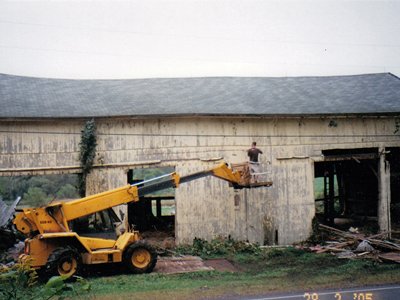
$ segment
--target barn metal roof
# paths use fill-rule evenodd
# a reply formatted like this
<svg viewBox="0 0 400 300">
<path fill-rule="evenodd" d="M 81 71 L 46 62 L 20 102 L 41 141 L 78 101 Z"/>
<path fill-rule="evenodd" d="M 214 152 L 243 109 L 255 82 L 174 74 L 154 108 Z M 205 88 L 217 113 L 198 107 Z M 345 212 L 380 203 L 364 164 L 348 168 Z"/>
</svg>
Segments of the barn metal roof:
<svg viewBox="0 0 400 300">
<path fill-rule="evenodd" d="M 174 78 L 151 79 L 85 80 L 37 78 L 0 74 L 0 118 L 68 118 L 126 116 L 175 116 L 202 115 L 281 116 L 362 114 L 373 115 L 400 113 L 400 78 L 388 73 L 362 75 L 315 77 L 234 77 Z"/>
</svg>

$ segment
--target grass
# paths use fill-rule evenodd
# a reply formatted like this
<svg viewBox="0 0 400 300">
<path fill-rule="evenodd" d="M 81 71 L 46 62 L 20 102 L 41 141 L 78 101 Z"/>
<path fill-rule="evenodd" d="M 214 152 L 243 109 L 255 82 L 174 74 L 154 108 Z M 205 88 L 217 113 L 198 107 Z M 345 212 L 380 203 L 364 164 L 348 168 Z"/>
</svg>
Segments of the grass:
<svg viewBox="0 0 400 300">
<path fill-rule="evenodd" d="M 226 297 L 237 295 L 255 295 L 275 291 L 308 291 L 320 288 L 334 288 L 366 285 L 371 284 L 400 283 L 400 266 L 392 264 L 382 264 L 367 260 L 344 260 L 328 254 L 315 254 L 293 248 L 285 249 L 271 249 L 257 253 L 238 253 L 230 255 L 230 260 L 240 271 L 236 273 L 211 271 L 169 275 L 158 274 L 130 275 L 125 274 L 105 277 L 95 277 L 89 278 L 92 288 L 90 295 L 84 298 L 101 299 L 178 299 L 215 298 L 222 295 Z"/>
</svg>

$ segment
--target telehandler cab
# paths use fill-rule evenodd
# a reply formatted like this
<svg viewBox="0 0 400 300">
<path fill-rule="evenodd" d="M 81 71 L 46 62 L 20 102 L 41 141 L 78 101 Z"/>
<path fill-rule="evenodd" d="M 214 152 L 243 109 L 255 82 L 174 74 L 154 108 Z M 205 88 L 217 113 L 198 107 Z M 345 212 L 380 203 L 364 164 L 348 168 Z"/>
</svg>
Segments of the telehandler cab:
<svg viewBox="0 0 400 300">
<path fill-rule="evenodd" d="M 123 263 L 132 273 L 150 273 L 157 263 L 157 255 L 152 247 L 140 239 L 139 232 L 128 228 L 121 232 L 116 239 L 94 237 L 90 233 L 89 227 L 96 228 L 96 222 L 89 222 L 102 218 L 107 214 L 116 217 L 112 207 L 131 202 L 139 201 L 142 196 L 170 187 L 176 188 L 180 184 L 211 175 L 227 181 L 235 188 L 251 188 L 251 184 L 243 180 L 243 174 L 241 170 L 233 171 L 226 163 L 222 163 L 209 170 L 181 177 L 177 174 L 173 173 L 135 184 L 125 186 L 94 195 L 67 202 L 56 202 L 43 207 L 35 208 L 26 208 L 15 215 L 14 224 L 18 230 L 29 237 L 25 241 L 24 253 L 20 255 L 20 260 L 28 262 L 32 267 L 39 270 L 44 276 L 61 275 L 72 276 L 78 272 L 83 265 L 114 263 Z M 256 186 L 267 186 L 272 184 L 267 182 Z M 108 227 L 113 227 L 112 221 L 108 223 Z"/>
</svg>

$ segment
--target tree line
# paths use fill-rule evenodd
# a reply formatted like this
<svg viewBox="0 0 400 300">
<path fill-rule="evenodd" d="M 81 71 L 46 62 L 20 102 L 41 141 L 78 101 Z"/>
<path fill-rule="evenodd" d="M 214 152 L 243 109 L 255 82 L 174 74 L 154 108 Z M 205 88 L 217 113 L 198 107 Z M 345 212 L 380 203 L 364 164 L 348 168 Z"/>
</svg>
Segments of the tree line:
<svg viewBox="0 0 400 300">
<path fill-rule="evenodd" d="M 78 185 L 78 174 L 62 174 L 60 175 L 25 176 L 0 177 L 0 198 L 7 203 L 13 201 L 18 197 L 22 198 L 19 206 L 26 206 L 37 207 L 48 203 L 53 200 L 75 199 L 79 198 Z"/>
</svg>

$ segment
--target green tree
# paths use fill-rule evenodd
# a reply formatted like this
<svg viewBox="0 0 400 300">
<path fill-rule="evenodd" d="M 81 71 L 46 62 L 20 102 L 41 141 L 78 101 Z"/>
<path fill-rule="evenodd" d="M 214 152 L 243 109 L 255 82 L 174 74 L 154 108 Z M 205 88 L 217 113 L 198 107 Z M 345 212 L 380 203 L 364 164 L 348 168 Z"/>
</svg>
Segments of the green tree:
<svg viewBox="0 0 400 300">
<path fill-rule="evenodd" d="M 76 187 L 68 183 L 60 188 L 56 194 L 58 200 L 59 199 L 74 199 L 79 197 Z"/>
<path fill-rule="evenodd" d="M 48 203 L 51 199 L 41 188 L 37 187 L 30 187 L 26 193 L 24 193 L 23 198 L 23 204 L 35 207 L 43 205 Z"/>
<path fill-rule="evenodd" d="M 22 196 L 28 190 L 29 186 L 28 181 L 30 177 L 24 176 L 16 176 L 12 177 L 0 177 L 0 194 L 5 202 L 14 201 L 18 196 Z"/>
<path fill-rule="evenodd" d="M 34 176 L 30 178 L 29 182 L 28 182 L 30 187 L 38 187 L 42 189 L 44 193 L 45 193 L 48 195 L 55 195 L 56 191 L 58 187 L 54 185 L 54 183 L 49 179 L 52 177 L 48 176 Z"/>
<path fill-rule="evenodd" d="M 77 192 L 78 178 L 78 174 L 64 174 L 58 175 L 27 176 L 0 177 L 0 196 L 7 204 L 13 201 L 20 196 L 24 199 L 22 199 L 21 205 L 33 205 L 54 199 L 70 199 L 79 198 L 79 193 Z M 43 197 L 43 201 L 37 200 Z"/>
</svg>

